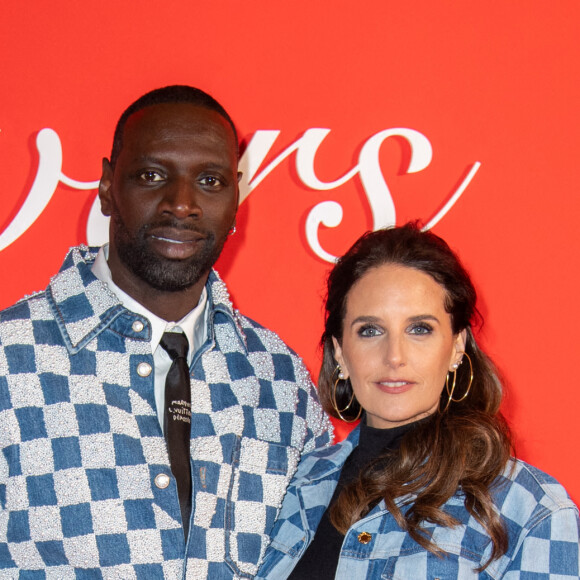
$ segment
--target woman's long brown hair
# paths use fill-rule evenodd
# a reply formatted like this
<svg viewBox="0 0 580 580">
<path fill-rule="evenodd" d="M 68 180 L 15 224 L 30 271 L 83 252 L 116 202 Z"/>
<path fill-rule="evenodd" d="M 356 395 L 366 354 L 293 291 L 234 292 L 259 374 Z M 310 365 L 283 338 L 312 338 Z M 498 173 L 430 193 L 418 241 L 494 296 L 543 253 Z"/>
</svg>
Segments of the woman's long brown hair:
<svg viewBox="0 0 580 580">
<path fill-rule="evenodd" d="M 337 263 L 329 276 L 326 309 L 325 331 L 322 338 L 323 362 L 319 377 L 319 394 L 325 410 L 332 416 L 340 419 L 332 403 L 331 393 L 334 386 L 336 363 L 332 338 L 341 342 L 347 295 L 352 286 L 370 269 L 391 263 L 416 269 L 431 275 L 446 291 L 446 309 L 450 315 L 454 334 L 467 330 L 466 351 L 472 361 L 474 378 L 468 396 L 461 402 L 452 402 L 446 410 L 448 396 L 443 388 L 439 411 L 418 425 L 404 437 L 399 450 L 387 457 L 379 458 L 354 481 L 343 488 L 330 513 L 332 523 L 343 534 L 357 521 L 364 517 L 378 501 L 383 500 L 400 527 L 424 548 L 437 555 L 444 552 L 432 540 L 421 524 L 428 522 L 442 526 L 451 527 L 459 523 L 440 507 L 458 491 L 463 494 L 466 509 L 482 526 L 490 536 L 493 546 L 490 558 L 483 568 L 507 551 L 507 534 L 493 503 L 491 490 L 497 477 L 503 472 L 509 460 L 512 449 L 509 429 L 499 410 L 502 397 L 502 388 L 498 373 L 492 362 L 477 345 L 471 327 L 478 315 L 476 308 L 476 293 L 470 278 L 457 257 L 443 240 L 430 232 L 422 232 L 414 223 L 365 234 Z M 457 370 L 457 384 L 454 398 L 459 399 L 468 387 L 470 370 L 466 362 Z M 353 395 L 349 381 L 340 381 L 336 394 L 336 403 L 340 409 L 345 408 Z M 342 415 L 347 419 L 354 419 L 361 410 L 356 400 Z M 415 497 L 404 514 L 396 500 L 412 493 Z"/>
</svg>

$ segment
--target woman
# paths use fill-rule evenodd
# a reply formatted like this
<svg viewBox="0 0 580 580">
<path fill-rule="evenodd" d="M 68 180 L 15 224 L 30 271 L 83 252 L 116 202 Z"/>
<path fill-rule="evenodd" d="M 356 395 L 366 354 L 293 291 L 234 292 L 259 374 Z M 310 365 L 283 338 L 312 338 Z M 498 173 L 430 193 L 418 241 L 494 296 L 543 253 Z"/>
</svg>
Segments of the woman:
<svg viewBox="0 0 580 580">
<path fill-rule="evenodd" d="M 471 327 L 477 314 L 475 289 L 460 262 L 442 239 L 411 225 L 365 234 L 337 263 L 329 277 L 319 394 L 329 414 L 350 423 L 362 417 L 361 423 L 344 442 L 304 458 L 286 496 L 259 577 L 280 580 L 368 579 L 473 578 L 578 578 L 579 544 L 578 509 L 557 482 L 537 469 L 511 457 L 510 433 L 499 411 L 502 391 L 496 368 L 477 345 Z"/>
</svg>

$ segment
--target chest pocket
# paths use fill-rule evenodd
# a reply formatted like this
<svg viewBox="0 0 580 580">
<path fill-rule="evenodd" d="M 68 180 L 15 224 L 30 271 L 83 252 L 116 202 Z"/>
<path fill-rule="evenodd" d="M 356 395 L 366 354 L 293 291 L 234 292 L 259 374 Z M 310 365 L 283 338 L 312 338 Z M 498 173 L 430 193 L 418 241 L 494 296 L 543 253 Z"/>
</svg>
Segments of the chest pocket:
<svg viewBox="0 0 580 580">
<path fill-rule="evenodd" d="M 480 564 L 456 554 L 448 554 L 440 558 L 430 553 L 418 553 L 414 554 L 388 558 L 381 576 L 383 580 L 409 580 L 413 579 L 444 580 L 466 580 L 479 578 L 479 573 L 475 570 Z"/>
<path fill-rule="evenodd" d="M 385 580 L 405 580 L 414 579 L 445 580 L 466 580 L 480 578 L 480 573 L 476 570 L 485 559 L 483 555 L 485 546 L 489 543 L 489 539 L 475 531 L 463 525 L 456 528 L 437 528 L 434 533 L 434 538 L 438 546 L 446 551 L 442 556 L 438 556 L 424 549 L 414 542 L 406 550 L 404 544 L 396 555 L 387 557 L 381 578 Z M 407 536 L 405 543 L 411 541 Z"/>
</svg>

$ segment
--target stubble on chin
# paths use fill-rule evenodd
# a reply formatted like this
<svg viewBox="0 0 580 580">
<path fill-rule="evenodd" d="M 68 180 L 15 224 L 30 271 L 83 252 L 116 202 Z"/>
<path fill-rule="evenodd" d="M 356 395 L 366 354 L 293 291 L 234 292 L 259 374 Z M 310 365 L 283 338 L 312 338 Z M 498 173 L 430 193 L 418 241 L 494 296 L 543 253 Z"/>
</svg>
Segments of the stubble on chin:
<svg viewBox="0 0 580 580">
<path fill-rule="evenodd" d="M 143 226 L 134 237 L 129 235 L 125 226 L 119 215 L 115 213 L 111 218 L 116 253 L 123 264 L 133 275 L 155 290 L 167 292 L 178 292 L 186 290 L 194 285 L 204 276 L 208 273 L 218 258 L 225 242 L 225 238 L 218 242 L 212 232 L 206 232 L 206 236 L 198 253 L 185 260 L 171 260 L 158 255 L 152 251 L 148 245 L 146 233 L 148 228 Z"/>
</svg>

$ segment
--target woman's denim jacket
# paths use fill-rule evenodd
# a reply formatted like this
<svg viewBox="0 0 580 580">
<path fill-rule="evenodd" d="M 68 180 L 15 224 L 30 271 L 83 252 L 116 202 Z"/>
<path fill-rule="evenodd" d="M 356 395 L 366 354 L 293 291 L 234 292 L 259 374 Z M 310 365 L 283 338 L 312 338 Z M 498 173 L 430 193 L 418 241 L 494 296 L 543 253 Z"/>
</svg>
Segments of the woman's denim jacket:
<svg viewBox="0 0 580 580">
<path fill-rule="evenodd" d="M 493 487 L 494 500 L 506 526 L 510 544 L 505 555 L 494 561 L 481 573 L 476 569 L 487 561 L 491 550 L 489 537 L 464 506 L 464 498 L 459 491 L 442 507 L 460 522 L 459 526 L 448 528 L 426 524 L 425 529 L 446 553 L 445 557 L 438 557 L 424 549 L 399 527 L 382 502 L 348 530 L 343 542 L 335 578 L 343 580 L 384 579 L 410 580 L 431 579 L 462 579 L 475 578 L 533 580 L 579 578 L 579 527 L 578 510 L 562 486 L 549 476 L 524 462 L 512 460 Z M 328 449 L 313 452 L 303 459 L 285 497 L 281 512 L 272 534 L 272 540 L 258 574 L 261 579 L 283 580 L 288 576 L 312 540 L 322 516 L 333 494 L 343 465 L 358 442 L 359 432 L 357 427 L 346 440 Z M 400 498 L 399 504 L 405 513 L 413 496 Z"/>
</svg>

